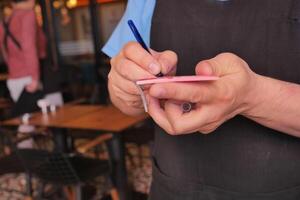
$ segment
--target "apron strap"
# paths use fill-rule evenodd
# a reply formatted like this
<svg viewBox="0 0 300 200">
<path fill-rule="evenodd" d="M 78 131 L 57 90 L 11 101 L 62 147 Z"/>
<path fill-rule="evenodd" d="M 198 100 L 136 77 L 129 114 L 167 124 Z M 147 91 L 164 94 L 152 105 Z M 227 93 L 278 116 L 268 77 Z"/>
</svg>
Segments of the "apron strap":
<svg viewBox="0 0 300 200">
<path fill-rule="evenodd" d="M 22 50 L 21 44 L 19 42 L 16 38 L 11 32 L 9 28 L 12 18 L 12 15 L 7 22 L 5 21 L 3 21 L 4 33 L 5 31 L 4 38 L 4 46 L 6 51 L 8 52 L 8 39 L 9 37 L 18 48 L 20 50 Z"/>
</svg>

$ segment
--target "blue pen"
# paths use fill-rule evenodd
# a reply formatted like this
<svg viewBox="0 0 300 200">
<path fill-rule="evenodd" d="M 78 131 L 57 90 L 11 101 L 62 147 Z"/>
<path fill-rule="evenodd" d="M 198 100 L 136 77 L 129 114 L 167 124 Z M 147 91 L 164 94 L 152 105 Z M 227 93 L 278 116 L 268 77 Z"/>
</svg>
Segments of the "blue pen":
<svg viewBox="0 0 300 200">
<path fill-rule="evenodd" d="M 134 36 L 139 44 L 150 54 L 151 54 L 150 50 L 149 49 L 144 41 L 141 36 L 134 23 L 132 20 L 128 20 L 128 24 L 131 30 L 134 35 Z M 161 72 L 157 74 L 156 77 L 160 77 L 164 76 Z"/>
</svg>

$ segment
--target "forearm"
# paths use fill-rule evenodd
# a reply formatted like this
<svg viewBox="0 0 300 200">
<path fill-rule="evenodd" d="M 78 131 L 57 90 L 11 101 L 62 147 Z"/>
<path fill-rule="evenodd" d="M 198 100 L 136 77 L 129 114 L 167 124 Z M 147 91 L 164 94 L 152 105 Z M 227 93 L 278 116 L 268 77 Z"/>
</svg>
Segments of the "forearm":
<svg viewBox="0 0 300 200">
<path fill-rule="evenodd" d="M 253 91 L 248 97 L 247 108 L 243 115 L 265 126 L 300 138 L 300 85 L 295 84 L 281 81 L 266 77 L 257 75 L 256 84 Z"/>
<path fill-rule="evenodd" d="M 126 102 L 122 101 L 121 99 L 116 96 L 112 90 L 110 82 L 109 81 L 108 88 L 109 92 L 112 103 L 124 113 L 128 115 L 135 116 L 136 116 L 140 115 L 144 113 L 144 109 L 142 108 L 137 108 L 127 105 Z"/>
</svg>

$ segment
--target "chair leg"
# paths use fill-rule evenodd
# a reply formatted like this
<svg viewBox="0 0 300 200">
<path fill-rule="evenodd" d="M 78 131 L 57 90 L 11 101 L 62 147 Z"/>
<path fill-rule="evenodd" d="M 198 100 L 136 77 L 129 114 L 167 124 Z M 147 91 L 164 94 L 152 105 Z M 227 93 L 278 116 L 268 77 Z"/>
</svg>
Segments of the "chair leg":
<svg viewBox="0 0 300 200">
<path fill-rule="evenodd" d="M 31 173 L 27 172 L 25 175 L 26 181 L 26 194 L 30 197 L 32 197 L 32 191 L 33 193 L 32 188 L 32 177 Z"/>
<path fill-rule="evenodd" d="M 37 189 L 37 199 L 42 199 L 43 198 L 45 183 L 44 182 L 40 182 L 42 183 L 38 184 Z"/>
<path fill-rule="evenodd" d="M 112 200 L 119 200 L 119 195 L 116 189 L 117 188 L 112 188 L 110 191 L 110 193 Z"/>
</svg>

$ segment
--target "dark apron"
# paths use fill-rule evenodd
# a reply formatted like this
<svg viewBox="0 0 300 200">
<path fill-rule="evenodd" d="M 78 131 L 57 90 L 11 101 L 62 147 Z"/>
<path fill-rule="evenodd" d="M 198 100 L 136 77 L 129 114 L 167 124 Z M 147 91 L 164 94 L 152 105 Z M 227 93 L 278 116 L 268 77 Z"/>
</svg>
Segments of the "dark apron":
<svg viewBox="0 0 300 200">
<path fill-rule="evenodd" d="M 153 180 L 150 197 L 151 200 L 224 200 L 230 199 L 245 200 L 300 200 L 300 139 L 269 129 L 241 116 L 237 116 L 224 124 L 211 134 L 207 135 L 202 135 L 198 133 L 181 136 L 170 136 L 157 126 L 156 129 L 153 157 L 154 161 Z M 160 51 L 168 49 L 175 51 L 179 56 L 177 75 L 194 75 L 195 65 L 201 60 L 211 58 L 222 52 L 232 52 L 245 59 L 253 71 L 259 74 L 290 82 L 300 83 L 300 0 L 234 0 L 223 2 L 212 0 L 157 0 L 156 6 L 152 22 L 151 47 L 156 50 Z"/>
</svg>

